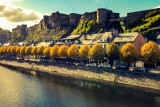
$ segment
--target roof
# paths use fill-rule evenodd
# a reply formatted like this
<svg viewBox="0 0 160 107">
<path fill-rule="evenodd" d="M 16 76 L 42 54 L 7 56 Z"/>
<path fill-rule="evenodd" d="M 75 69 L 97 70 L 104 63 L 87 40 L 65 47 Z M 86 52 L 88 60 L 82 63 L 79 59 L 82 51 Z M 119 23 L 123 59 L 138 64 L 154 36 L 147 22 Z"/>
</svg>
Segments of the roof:
<svg viewBox="0 0 160 107">
<path fill-rule="evenodd" d="M 38 47 L 42 46 L 46 47 L 52 45 L 54 43 L 52 42 L 41 42 L 36 46 Z"/>
<path fill-rule="evenodd" d="M 157 37 L 157 39 L 160 39 L 160 33 Z"/>
<path fill-rule="evenodd" d="M 96 34 L 86 35 L 82 35 L 80 39 L 78 40 L 80 40 L 82 44 L 88 45 L 97 43 L 97 41 L 105 34 L 103 33 L 99 33 L 101 34 Z"/>
<path fill-rule="evenodd" d="M 135 41 L 135 40 L 139 34 L 138 32 L 133 32 L 129 33 L 122 33 L 118 35 L 119 36 L 115 38 L 113 42 L 116 42 L 114 43 L 119 42 L 131 42 Z"/>
<path fill-rule="evenodd" d="M 62 39 L 63 40 L 71 39 L 75 39 L 81 36 L 79 35 L 71 35 L 67 37 Z"/>
</svg>

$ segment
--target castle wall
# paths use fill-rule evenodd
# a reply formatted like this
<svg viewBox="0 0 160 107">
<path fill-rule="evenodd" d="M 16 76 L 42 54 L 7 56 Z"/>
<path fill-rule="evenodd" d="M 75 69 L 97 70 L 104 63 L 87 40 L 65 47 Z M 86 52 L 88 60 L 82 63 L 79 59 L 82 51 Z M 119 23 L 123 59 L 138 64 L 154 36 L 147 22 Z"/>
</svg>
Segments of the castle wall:
<svg viewBox="0 0 160 107">
<path fill-rule="evenodd" d="M 106 9 L 97 9 L 97 22 L 99 23 L 103 23 L 107 22 L 108 15 Z"/>
<path fill-rule="evenodd" d="M 73 13 L 69 15 L 70 19 L 70 25 L 73 25 L 78 24 L 81 17 L 81 16 L 82 15 Z"/>
<path fill-rule="evenodd" d="M 89 21 L 92 20 L 97 20 L 97 12 L 95 11 L 96 12 L 89 13 L 87 12 L 83 14 L 80 20 L 80 21 L 89 20 Z"/>
<path fill-rule="evenodd" d="M 126 27 L 128 27 L 128 25 L 129 25 L 136 22 L 138 20 L 139 20 L 149 13 L 155 10 L 160 10 L 160 8 L 156 8 L 158 9 L 153 9 L 141 11 L 135 12 L 127 13 L 127 16 L 124 20 L 125 24 L 126 22 Z"/>
</svg>

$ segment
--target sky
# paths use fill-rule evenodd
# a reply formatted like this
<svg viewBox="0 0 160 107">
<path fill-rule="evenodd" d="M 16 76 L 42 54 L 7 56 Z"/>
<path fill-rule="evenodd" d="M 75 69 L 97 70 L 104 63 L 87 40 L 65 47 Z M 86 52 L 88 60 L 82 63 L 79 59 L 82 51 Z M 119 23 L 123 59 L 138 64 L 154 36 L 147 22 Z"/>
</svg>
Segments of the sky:
<svg viewBox="0 0 160 107">
<path fill-rule="evenodd" d="M 72 13 L 78 13 L 82 14 L 86 12 L 90 12 L 98 10 L 96 9 L 99 8 L 106 8 L 111 10 L 114 12 L 120 13 L 121 18 L 122 17 L 126 16 L 127 13 L 132 12 L 144 10 L 151 9 L 159 7 L 160 9 L 160 0 L 0 0 L 0 27 L 6 29 L 10 30 L 10 31 L 18 25 L 25 24 L 27 24 L 28 27 L 33 25 L 39 23 L 40 21 L 43 17 L 43 15 L 49 15 L 54 12 L 58 11 L 61 13 L 69 14 Z"/>
</svg>

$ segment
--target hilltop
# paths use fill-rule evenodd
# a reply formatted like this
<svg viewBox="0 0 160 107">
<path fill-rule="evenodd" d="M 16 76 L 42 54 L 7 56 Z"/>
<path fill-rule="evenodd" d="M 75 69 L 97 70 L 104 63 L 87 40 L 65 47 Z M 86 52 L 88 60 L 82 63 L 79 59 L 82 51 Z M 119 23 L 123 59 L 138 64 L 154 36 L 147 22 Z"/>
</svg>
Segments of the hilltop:
<svg viewBox="0 0 160 107">
<path fill-rule="evenodd" d="M 1 28 L 0 29 L 0 43 L 4 43 L 9 41 L 11 37 L 11 32 L 9 30 L 5 30 Z"/>
<path fill-rule="evenodd" d="M 120 25 L 119 17 L 119 13 L 114 13 L 110 10 L 104 9 L 97 9 L 97 11 L 91 12 L 89 13 L 87 12 L 81 15 L 81 14 L 72 13 L 68 15 L 57 12 L 52 14 L 48 16 L 45 15 L 41 21 L 40 22 L 40 23 L 31 27 L 28 27 L 25 25 L 18 26 L 12 30 L 11 42 L 15 44 L 21 41 L 25 41 L 29 43 L 37 43 L 43 41 L 55 41 L 70 35 L 73 34 L 86 34 L 99 33 L 111 30 L 112 29 L 117 29 L 122 31 L 122 29 Z"/>
<path fill-rule="evenodd" d="M 154 40 L 155 42 L 158 35 L 159 33 L 160 35 L 160 9 L 154 9 L 156 10 L 151 10 L 142 14 L 138 16 L 138 19 L 137 17 L 133 19 L 132 19 L 131 23 L 127 23 L 127 21 L 124 21 L 123 27 L 124 25 L 126 28 L 125 32 L 127 33 L 128 32 L 132 32 L 137 31 L 142 33 L 144 37 L 145 37 L 149 40 Z M 141 13 L 141 12 L 137 13 L 133 13 L 135 14 L 135 16 Z"/>
</svg>

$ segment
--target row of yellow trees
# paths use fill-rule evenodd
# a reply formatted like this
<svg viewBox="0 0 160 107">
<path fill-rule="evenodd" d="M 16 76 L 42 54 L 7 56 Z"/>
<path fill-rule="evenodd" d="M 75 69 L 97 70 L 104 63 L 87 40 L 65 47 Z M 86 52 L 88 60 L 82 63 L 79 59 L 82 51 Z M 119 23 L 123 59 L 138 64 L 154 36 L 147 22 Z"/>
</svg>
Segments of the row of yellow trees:
<svg viewBox="0 0 160 107">
<path fill-rule="evenodd" d="M 38 56 L 42 56 L 54 58 L 58 58 L 60 57 L 64 58 L 68 57 L 74 59 L 79 57 L 84 58 L 90 58 L 94 60 L 95 61 L 101 61 L 106 57 L 108 58 L 111 65 L 112 65 L 114 60 L 120 60 L 126 63 L 133 63 L 137 61 L 137 60 L 141 60 L 145 62 L 147 64 L 152 64 L 156 63 L 160 52 L 159 49 L 158 45 L 154 42 L 152 41 L 150 41 L 144 45 L 141 49 L 141 52 L 139 52 L 135 46 L 131 43 L 128 43 L 121 47 L 121 49 L 114 43 L 109 44 L 105 52 L 102 46 L 98 44 L 96 44 L 90 49 L 91 48 L 87 45 L 82 46 L 80 50 L 79 50 L 75 44 L 74 44 L 69 47 L 65 46 L 67 45 L 63 45 L 60 47 L 57 45 L 52 46 L 54 47 L 49 47 L 49 46 L 45 48 L 44 46 L 36 47 L 32 48 L 31 46 L 26 47 L 26 46 L 21 47 L 11 46 L 1 47 L 0 50 L 0 54 L 3 55 L 13 55 L 28 56 L 33 55 Z"/>
</svg>

